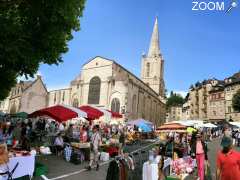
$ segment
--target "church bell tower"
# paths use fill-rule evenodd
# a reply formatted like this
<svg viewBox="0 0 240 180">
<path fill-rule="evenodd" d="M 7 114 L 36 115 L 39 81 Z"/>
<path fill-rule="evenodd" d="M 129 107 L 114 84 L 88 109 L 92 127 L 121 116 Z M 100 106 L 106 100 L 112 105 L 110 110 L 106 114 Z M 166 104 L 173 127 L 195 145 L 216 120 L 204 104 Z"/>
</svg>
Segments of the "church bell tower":
<svg viewBox="0 0 240 180">
<path fill-rule="evenodd" d="M 159 38 L 158 23 L 158 19 L 156 18 L 151 38 L 148 54 L 142 56 L 141 78 L 147 85 L 148 85 L 158 94 L 163 97 L 164 97 L 165 93 L 165 88 L 164 79 L 163 74 L 164 76 L 164 61 L 160 50 L 159 43 Z"/>
</svg>

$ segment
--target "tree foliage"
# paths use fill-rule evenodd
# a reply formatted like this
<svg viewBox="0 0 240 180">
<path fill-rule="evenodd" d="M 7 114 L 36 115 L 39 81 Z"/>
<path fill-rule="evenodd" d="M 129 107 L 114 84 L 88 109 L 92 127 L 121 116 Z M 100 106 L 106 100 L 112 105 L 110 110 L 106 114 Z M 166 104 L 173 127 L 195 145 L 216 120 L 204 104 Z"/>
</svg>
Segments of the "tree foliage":
<svg viewBox="0 0 240 180">
<path fill-rule="evenodd" d="M 240 90 L 238 90 L 236 94 L 233 96 L 232 101 L 232 105 L 234 110 L 238 112 L 240 112 Z"/>
<path fill-rule="evenodd" d="M 178 106 L 179 106 L 183 105 L 184 101 L 184 99 L 181 95 L 177 94 L 172 91 L 171 90 L 170 97 L 167 98 L 167 104 L 166 102 L 167 107 Z"/>
<path fill-rule="evenodd" d="M 58 64 L 62 62 L 62 54 L 68 52 L 67 42 L 72 39 L 72 32 L 80 30 L 80 24 L 79 19 L 82 15 L 84 7 L 85 0 L 6 0 L 0 3 L 0 25 L 1 29 L 0 38 L 0 82 L 1 86 L 0 91 L 0 99 L 5 98 L 11 88 L 15 83 L 17 76 L 25 75 L 26 77 L 33 76 L 37 71 L 40 64 Z"/>
</svg>

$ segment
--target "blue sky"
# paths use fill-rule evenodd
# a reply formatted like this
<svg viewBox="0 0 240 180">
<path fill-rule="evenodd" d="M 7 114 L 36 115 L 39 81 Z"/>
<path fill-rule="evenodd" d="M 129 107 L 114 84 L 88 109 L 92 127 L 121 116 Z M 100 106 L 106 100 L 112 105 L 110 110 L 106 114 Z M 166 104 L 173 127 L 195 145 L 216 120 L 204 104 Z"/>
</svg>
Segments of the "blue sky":
<svg viewBox="0 0 240 180">
<path fill-rule="evenodd" d="M 155 16 L 158 16 L 160 36 L 160 45 L 161 51 L 165 60 L 165 77 L 166 87 L 168 91 L 173 90 L 181 92 L 188 90 L 189 86 L 199 80 L 215 77 L 221 79 L 231 75 L 235 72 L 240 70 L 240 6 L 235 9 L 229 14 L 217 11 L 192 11 L 192 0 L 91 0 L 87 0 L 86 6 L 81 20 L 81 31 L 74 33 L 74 37 L 69 43 L 69 51 L 63 55 L 64 62 L 58 66 L 41 65 L 39 71 L 49 89 L 61 88 L 69 86 L 70 82 L 80 73 L 81 66 L 90 59 L 99 55 L 116 61 L 138 76 L 140 75 L 141 61 L 141 53 L 147 52 L 153 27 Z M 225 0 L 225 5 L 229 4 L 231 0 Z"/>
</svg>

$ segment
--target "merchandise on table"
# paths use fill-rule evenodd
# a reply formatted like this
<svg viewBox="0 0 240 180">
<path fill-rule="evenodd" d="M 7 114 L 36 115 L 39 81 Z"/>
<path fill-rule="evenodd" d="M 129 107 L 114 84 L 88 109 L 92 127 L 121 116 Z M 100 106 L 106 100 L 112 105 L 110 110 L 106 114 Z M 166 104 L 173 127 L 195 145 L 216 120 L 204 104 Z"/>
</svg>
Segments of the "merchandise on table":
<svg viewBox="0 0 240 180">
<path fill-rule="evenodd" d="M 172 169 L 173 173 L 177 175 L 184 174 L 189 174 L 193 172 L 195 165 L 195 164 L 194 160 L 190 157 L 186 157 L 184 158 L 180 158 L 172 161 L 171 166 L 172 164 Z"/>
<path fill-rule="evenodd" d="M 81 148 L 83 149 L 86 148 L 90 148 L 90 143 L 76 143 L 72 142 L 71 145 L 72 146 L 76 148 L 82 149 Z"/>
<path fill-rule="evenodd" d="M 161 159 L 161 156 L 157 156 L 152 162 L 148 161 L 143 164 L 143 170 L 142 177 L 143 175 L 143 180 L 158 180 L 159 172 L 159 163 Z M 170 158 L 166 158 L 165 160 L 164 158 L 164 164 L 162 169 L 166 174 L 164 175 L 168 175 L 169 173 L 170 172 L 166 172 L 165 169 L 169 168 L 171 164 L 171 160 Z"/>
<path fill-rule="evenodd" d="M 100 156 L 100 160 L 104 162 L 108 161 L 110 157 L 109 154 L 110 153 L 102 152 L 101 152 Z"/>
</svg>

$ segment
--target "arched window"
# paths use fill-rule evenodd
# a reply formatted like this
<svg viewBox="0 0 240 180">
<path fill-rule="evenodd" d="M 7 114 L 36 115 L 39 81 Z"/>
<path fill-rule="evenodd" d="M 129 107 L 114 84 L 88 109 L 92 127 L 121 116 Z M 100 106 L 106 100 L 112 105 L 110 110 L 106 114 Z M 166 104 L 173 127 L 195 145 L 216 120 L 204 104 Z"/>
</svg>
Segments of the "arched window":
<svg viewBox="0 0 240 180">
<path fill-rule="evenodd" d="M 132 112 L 134 116 L 136 112 L 137 112 L 136 101 L 136 95 L 133 95 L 132 102 Z"/>
<path fill-rule="evenodd" d="M 118 112 L 119 114 L 120 110 L 120 102 L 118 98 L 114 98 L 113 100 L 112 98 L 111 107 L 111 111 L 116 112 Z"/>
<path fill-rule="evenodd" d="M 56 91 L 54 94 L 54 105 L 56 102 Z"/>
<path fill-rule="evenodd" d="M 14 102 L 10 109 L 10 114 L 15 114 L 17 110 L 16 111 L 16 107 L 15 102 Z"/>
<path fill-rule="evenodd" d="M 99 77 L 96 76 L 94 77 L 90 80 L 89 88 L 88 99 L 88 104 L 99 104 L 100 96 L 101 81 Z"/>
<path fill-rule="evenodd" d="M 63 91 L 62 101 L 64 102 L 65 98 L 65 91 Z"/>
<path fill-rule="evenodd" d="M 146 76 L 149 77 L 150 75 L 150 65 L 149 61 L 146 65 Z"/>
<path fill-rule="evenodd" d="M 78 106 L 79 108 L 79 103 L 78 99 L 75 98 L 73 101 L 72 106 L 77 108 Z"/>
</svg>

